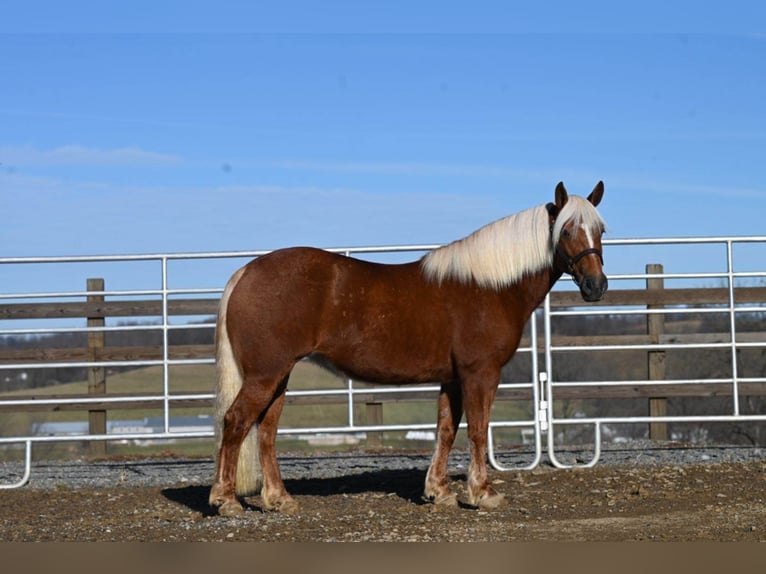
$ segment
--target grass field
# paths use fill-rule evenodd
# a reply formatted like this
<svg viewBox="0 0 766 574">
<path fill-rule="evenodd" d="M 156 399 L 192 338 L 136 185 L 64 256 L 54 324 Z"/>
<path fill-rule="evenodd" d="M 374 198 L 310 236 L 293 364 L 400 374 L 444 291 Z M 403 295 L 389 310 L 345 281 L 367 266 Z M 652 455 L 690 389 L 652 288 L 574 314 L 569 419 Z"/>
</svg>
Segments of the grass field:
<svg viewBox="0 0 766 574">
<path fill-rule="evenodd" d="M 348 422 L 348 404 L 287 405 L 280 420 L 280 428 L 284 429 L 331 426 L 346 426 Z M 4 414 L 0 420 L 0 437 L 30 435 L 34 423 L 88 421 L 87 411 L 21 412 Z M 108 374 L 107 389 L 108 394 L 137 393 L 151 395 L 163 395 L 163 372 L 161 367 L 148 367 L 122 373 Z M 210 455 L 213 449 L 212 439 L 185 439 L 172 442 L 166 440 L 146 447 L 110 441 L 107 451 L 112 455 L 141 453 L 146 454 Z M 169 367 L 170 394 L 213 393 L 215 379 L 215 369 L 213 365 L 178 365 Z M 384 424 L 434 424 L 436 419 L 436 392 L 433 401 L 404 401 L 385 403 L 383 407 Z M 296 365 L 289 382 L 288 390 L 346 389 L 346 380 L 311 362 L 303 361 Z M 36 444 L 34 450 L 35 459 L 70 458 L 87 454 L 87 444 L 74 440 L 60 443 Z M 33 394 L 37 397 L 87 394 L 88 384 L 84 381 L 3 394 L 2 398 Z M 492 420 L 508 420 L 529 419 L 531 404 L 515 402 L 495 403 Z M 314 446 L 296 438 L 280 436 L 280 450 L 322 449 L 327 450 L 363 448 L 365 443 Z M 108 421 L 141 419 L 163 415 L 162 409 L 114 409 L 107 412 Z M 430 448 L 432 441 L 404 441 L 404 432 L 390 432 L 383 435 L 383 448 Z M 212 413 L 210 407 L 190 408 L 174 408 L 171 403 L 170 417 L 189 416 Z M 519 430 L 499 430 L 494 434 L 498 440 L 517 444 L 521 442 Z M 366 425 L 366 405 L 358 402 L 354 407 L 354 425 Z M 0 459 L 17 459 L 19 454 L 0 450 Z M 465 433 L 461 431 L 456 447 L 463 448 L 465 441 Z"/>
</svg>

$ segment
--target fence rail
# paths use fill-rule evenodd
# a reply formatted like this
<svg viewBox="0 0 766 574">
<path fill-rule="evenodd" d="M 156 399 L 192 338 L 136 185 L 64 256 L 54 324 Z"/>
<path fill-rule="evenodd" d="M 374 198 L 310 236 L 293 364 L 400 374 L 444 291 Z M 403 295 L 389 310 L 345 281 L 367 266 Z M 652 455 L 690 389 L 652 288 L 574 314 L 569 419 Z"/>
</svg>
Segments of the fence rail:
<svg viewBox="0 0 766 574">
<path fill-rule="evenodd" d="M 593 426 L 594 464 L 598 459 L 603 431 L 610 424 L 647 424 L 654 439 L 667 439 L 669 422 L 736 422 L 761 424 L 766 418 L 762 401 L 755 412 L 742 412 L 742 397 L 766 396 L 766 371 L 744 376 L 740 367 L 741 353 L 766 351 L 766 333 L 762 330 L 744 331 L 737 325 L 741 317 L 766 314 L 766 271 L 754 271 L 750 259 L 745 270 L 737 270 L 734 246 L 766 246 L 766 237 L 606 241 L 608 263 L 613 251 L 652 247 L 723 247 L 723 263 L 715 270 L 666 273 L 661 265 L 609 275 L 612 288 L 601 303 L 584 304 L 578 293 L 560 282 L 531 322 L 519 351 L 532 357 L 527 381 L 501 384 L 497 401 L 528 401 L 533 405 L 529 417 L 522 420 L 492 420 L 490 434 L 501 428 L 526 428 L 534 431 L 535 457 L 526 468 L 534 467 L 542 457 L 542 438 L 547 434 L 549 458 L 557 465 L 554 427 Z M 170 389 L 169 370 L 176 365 L 212 365 L 213 344 L 173 344 L 173 333 L 190 329 L 214 331 L 214 323 L 189 322 L 189 318 L 213 318 L 222 289 L 218 287 L 171 287 L 182 274 L 174 265 L 228 262 L 230 270 L 219 275 L 220 283 L 244 260 L 261 255 L 263 251 L 248 252 L 0 259 L 0 269 L 55 266 L 100 265 L 159 265 L 151 271 L 155 282 L 147 287 L 108 289 L 104 279 L 89 279 L 84 291 L 66 286 L 45 291 L 0 293 L 0 338 L 64 334 L 84 336 L 88 343 L 76 348 L 0 348 L 0 374 L 45 369 L 87 369 L 88 394 L 53 395 L 36 391 L 0 396 L 0 416 L 13 412 L 88 411 L 90 431 L 73 439 L 91 441 L 93 454 L 103 452 L 105 441 L 139 438 L 166 439 L 211 437 L 212 431 L 176 431 L 171 423 L 171 412 L 183 408 L 210 408 L 213 394 Z M 287 405 L 348 404 L 347 424 L 320 428 L 279 429 L 281 434 L 328 432 L 368 432 L 372 441 L 379 441 L 381 431 L 434 429 L 433 421 L 401 425 L 385 425 L 382 413 L 383 404 L 405 401 L 435 400 L 438 385 L 397 388 L 374 387 L 348 380 L 344 388 L 288 391 Z M 581 380 L 559 380 L 556 366 L 570 353 L 638 353 L 646 364 L 644 377 Z M 729 352 L 730 371 L 724 376 L 668 378 L 666 373 L 667 352 L 687 351 Z M 113 393 L 108 388 L 110 368 L 161 367 L 163 375 L 162 393 Z M 554 332 L 552 322 L 578 318 L 643 317 L 646 325 L 642 332 L 569 334 Z M 107 411 L 156 408 L 163 412 L 164 431 L 159 433 L 106 433 Z M 568 414 L 556 408 L 567 401 L 604 399 L 646 399 L 647 416 L 629 416 Z M 728 398 L 733 403 L 730 413 L 668 416 L 668 397 Z M 407 256 L 433 249 L 435 245 L 333 249 L 348 255 L 367 257 Z M 680 332 L 666 329 L 668 317 L 681 324 L 685 317 L 698 321 L 703 316 L 728 317 L 723 329 L 696 333 L 693 323 Z M 72 436 L 0 435 L 0 444 L 26 444 L 26 465 L 30 464 L 32 443 L 73 440 Z M 106 345 L 108 334 L 133 331 L 161 338 L 158 344 Z M 724 286 L 668 287 L 667 282 L 720 281 Z M 354 421 L 354 409 L 364 404 L 368 422 L 360 425 Z M 153 324 L 114 324 L 126 320 L 154 320 Z"/>
</svg>

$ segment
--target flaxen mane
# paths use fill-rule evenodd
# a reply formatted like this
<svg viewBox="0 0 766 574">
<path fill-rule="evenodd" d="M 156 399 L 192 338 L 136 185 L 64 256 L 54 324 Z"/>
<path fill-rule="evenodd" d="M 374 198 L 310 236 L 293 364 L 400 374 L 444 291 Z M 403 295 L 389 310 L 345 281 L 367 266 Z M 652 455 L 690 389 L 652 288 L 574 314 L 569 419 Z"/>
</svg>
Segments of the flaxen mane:
<svg viewBox="0 0 766 574">
<path fill-rule="evenodd" d="M 557 244 L 563 226 L 571 221 L 577 227 L 581 226 L 588 232 L 600 235 L 604 228 L 604 221 L 588 200 L 577 196 L 570 196 L 551 230 L 548 211 L 544 205 L 528 209 L 486 225 L 468 236 L 436 249 L 425 256 L 422 261 L 422 269 L 427 279 L 441 282 L 447 278 L 463 282 L 475 281 L 479 286 L 498 289 L 515 284 L 525 275 L 534 273 L 553 264 L 553 246 Z"/>
</svg>

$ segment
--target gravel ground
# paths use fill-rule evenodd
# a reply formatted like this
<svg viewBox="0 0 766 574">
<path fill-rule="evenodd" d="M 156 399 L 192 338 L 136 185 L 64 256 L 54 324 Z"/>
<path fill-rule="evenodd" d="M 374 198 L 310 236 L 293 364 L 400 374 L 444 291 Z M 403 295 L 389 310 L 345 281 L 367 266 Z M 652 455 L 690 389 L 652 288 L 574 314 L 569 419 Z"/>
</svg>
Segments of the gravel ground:
<svg viewBox="0 0 766 574">
<path fill-rule="evenodd" d="M 209 485 L 213 472 L 213 459 L 150 458 L 146 459 L 127 458 L 123 459 L 95 461 L 81 460 L 67 461 L 33 462 L 28 488 L 101 488 L 119 486 L 165 486 L 177 484 L 196 485 Z M 284 480 L 337 478 L 381 471 L 405 470 L 426 471 L 430 462 L 431 452 L 384 453 L 298 454 L 279 454 L 279 461 Z M 766 457 L 763 449 L 750 447 L 707 446 L 690 448 L 679 445 L 656 446 L 651 443 L 636 442 L 627 447 L 604 447 L 597 466 L 617 466 L 638 467 L 761 461 Z M 533 458 L 533 451 L 498 452 L 495 459 L 504 467 L 519 467 L 529 464 Z M 10 484 L 20 480 L 24 470 L 22 463 L 0 463 L 0 484 Z M 562 464 L 575 465 L 585 463 L 592 459 L 592 452 L 571 449 L 557 453 L 557 458 Z M 450 470 L 463 472 L 468 466 L 468 455 L 464 452 L 452 452 L 450 460 Z M 551 466 L 544 455 L 541 467 Z"/>
<path fill-rule="evenodd" d="M 424 476 L 430 460 L 430 452 L 392 452 L 301 455 L 286 453 L 279 458 L 286 485 L 302 508 L 297 515 L 287 516 L 261 510 L 258 497 L 247 498 L 244 518 L 219 518 L 206 504 L 213 467 L 213 459 L 134 459 L 34 463 L 29 484 L 21 488 L 3 491 L 0 509 L 0 541 L 134 540 L 139 541 L 429 541 L 585 540 L 597 541 L 646 540 L 701 540 L 766 541 L 766 458 L 762 449 L 721 447 L 687 448 L 634 444 L 627 448 L 604 448 L 599 464 L 593 469 L 559 470 L 544 461 L 535 471 L 490 472 L 490 478 L 498 490 L 505 493 L 509 503 L 490 513 L 465 507 L 447 509 L 423 503 L 420 498 Z M 455 452 L 450 459 L 450 479 L 460 501 L 465 499 L 466 452 Z M 533 459 L 530 451 L 498 452 L 497 459 L 504 466 L 525 465 Z M 23 471 L 21 464 L 0 463 L 0 483 L 16 482 Z M 587 462 L 592 453 L 571 450 L 558 453 L 559 460 L 568 464 Z"/>
</svg>

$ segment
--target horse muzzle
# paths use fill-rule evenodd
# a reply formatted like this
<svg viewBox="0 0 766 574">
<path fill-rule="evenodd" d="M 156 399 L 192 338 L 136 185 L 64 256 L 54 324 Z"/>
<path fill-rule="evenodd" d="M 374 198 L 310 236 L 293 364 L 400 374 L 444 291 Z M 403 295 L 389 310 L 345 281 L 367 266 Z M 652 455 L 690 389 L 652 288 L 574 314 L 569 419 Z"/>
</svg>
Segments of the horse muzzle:
<svg viewBox="0 0 766 574">
<path fill-rule="evenodd" d="M 587 275 L 582 277 L 577 283 L 580 289 L 581 294 L 584 300 L 588 302 L 594 302 L 599 301 L 602 299 L 608 288 L 608 280 L 605 274 L 602 273 L 598 275 Z"/>
</svg>

